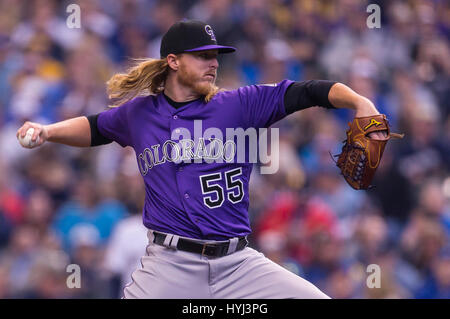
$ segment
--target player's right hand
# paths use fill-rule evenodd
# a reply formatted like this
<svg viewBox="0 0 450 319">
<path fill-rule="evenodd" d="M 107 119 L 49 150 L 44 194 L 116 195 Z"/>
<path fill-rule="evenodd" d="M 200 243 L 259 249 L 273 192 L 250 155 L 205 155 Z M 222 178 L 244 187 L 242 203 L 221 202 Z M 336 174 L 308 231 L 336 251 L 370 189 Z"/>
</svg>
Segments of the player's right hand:
<svg viewBox="0 0 450 319">
<path fill-rule="evenodd" d="M 26 121 L 17 131 L 16 136 L 19 140 L 19 137 L 24 138 L 29 128 L 34 128 L 34 132 L 31 139 L 34 143 L 39 137 L 38 143 L 29 148 L 34 148 L 40 146 L 46 141 L 48 140 L 48 131 L 46 127 L 44 125 L 37 123 Z M 28 147 L 26 147 L 22 145 L 22 146 L 26 148 Z"/>
</svg>

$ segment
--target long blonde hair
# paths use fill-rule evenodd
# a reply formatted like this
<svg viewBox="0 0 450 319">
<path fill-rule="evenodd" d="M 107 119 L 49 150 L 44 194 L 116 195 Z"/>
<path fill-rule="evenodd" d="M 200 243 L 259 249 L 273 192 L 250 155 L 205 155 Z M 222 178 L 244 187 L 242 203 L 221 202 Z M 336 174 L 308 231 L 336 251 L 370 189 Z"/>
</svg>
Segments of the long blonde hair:
<svg viewBox="0 0 450 319">
<path fill-rule="evenodd" d="M 107 89 L 108 97 L 114 102 L 109 106 L 113 107 L 117 107 L 138 96 L 142 96 L 155 95 L 160 93 L 164 90 L 164 86 L 169 70 L 167 59 L 152 59 L 133 59 L 137 62 L 132 67 L 127 70 L 127 73 L 118 73 L 112 76 L 110 80 L 107 81 Z M 213 86 L 210 92 L 206 95 L 204 97 L 205 102 L 209 102 L 214 95 L 219 91 L 219 87 Z"/>
<path fill-rule="evenodd" d="M 107 81 L 107 92 L 109 97 L 113 102 L 112 106 L 119 106 L 137 96 L 146 95 L 157 94 L 162 92 L 164 88 L 164 83 L 168 73 L 168 64 L 166 59 L 135 59 L 135 64 L 127 70 L 127 73 L 120 73 L 113 75 L 109 81 Z"/>
</svg>

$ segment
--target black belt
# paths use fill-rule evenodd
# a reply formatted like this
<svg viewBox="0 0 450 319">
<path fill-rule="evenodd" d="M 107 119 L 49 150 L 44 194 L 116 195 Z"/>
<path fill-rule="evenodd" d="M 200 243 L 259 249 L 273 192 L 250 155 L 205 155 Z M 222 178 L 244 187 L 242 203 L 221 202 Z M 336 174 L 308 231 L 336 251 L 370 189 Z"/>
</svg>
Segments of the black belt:
<svg viewBox="0 0 450 319">
<path fill-rule="evenodd" d="M 186 239 L 179 238 L 176 248 L 179 250 L 200 254 L 204 256 L 213 257 L 221 257 L 227 255 L 228 250 L 230 242 L 231 241 L 227 241 L 222 243 L 201 243 Z M 154 236 L 154 243 L 159 245 L 163 245 L 167 235 L 157 232 L 153 232 Z M 239 251 L 245 248 L 248 244 L 247 237 L 240 237 L 237 244 L 235 251 Z"/>
</svg>

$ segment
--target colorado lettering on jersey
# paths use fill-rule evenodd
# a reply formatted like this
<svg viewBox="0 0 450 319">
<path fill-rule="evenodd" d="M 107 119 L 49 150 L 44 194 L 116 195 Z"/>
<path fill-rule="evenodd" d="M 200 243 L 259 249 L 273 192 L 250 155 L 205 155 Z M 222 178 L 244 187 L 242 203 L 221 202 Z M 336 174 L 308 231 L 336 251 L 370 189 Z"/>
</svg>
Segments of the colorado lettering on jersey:
<svg viewBox="0 0 450 319">
<path fill-rule="evenodd" d="M 138 155 L 138 162 L 140 171 L 143 176 L 147 174 L 149 170 L 156 166 L 168 162 L 179 163 L 183 161 L 186 163 L 201 163 L 204 161 L 207 163 L 217 162 L 215 163 L 233 162 L 236 152 L 237 147 L 235 142 L 232 140 L 228 140 L 224 143 L 221 139 L 215 138 L 209 138 L 207 144 L 204 137 L 201 138 L 198 138 L 197 142 L 191 139 L 183 139 L 177 142 L 170 140 L 166 140 L 161 147 L 161 144 L 156 144 L 146 148 Z"/>
</svg>

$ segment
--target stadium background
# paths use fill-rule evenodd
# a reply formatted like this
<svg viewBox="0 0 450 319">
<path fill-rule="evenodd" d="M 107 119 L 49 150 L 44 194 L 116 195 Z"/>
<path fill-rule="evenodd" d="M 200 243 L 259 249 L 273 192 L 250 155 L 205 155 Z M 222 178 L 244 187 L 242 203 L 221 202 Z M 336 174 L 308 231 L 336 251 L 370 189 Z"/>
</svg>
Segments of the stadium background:
<svg viewBox="0 0 450 319">
<path fill-rule="evenodd" d="M 449 112 L 450 86 L 450 2 L 442 0 L 379 1 L 213 0 L 153 1 L 133 0 L 115 1 L 111 0 L 81 1 L 81 29 L 69 29 L 66 25 L 68 1 L 36 1 L 0 0 L 0 298 L 117 298 L 143 253 L 146 239 L 140 217 L 145 190 L 131 149 L 114 144 L 90 149 L 75 148 L 49 143 L 38 149 L 26 150 L 19 146 L 15 134 L 25 120 L 47 123 L 100 112 L 108 105 L 104 83 L 113 73 L 126 70 L 131 57 L 158 57 L 160 38 L 172 23 L 182 18 L 196 18 L 212 24 L 219 42 L 238 47 L 237 54 L 220 57 L 219 86 L 229 89 L 256 83 L 272 83 L 288 78 L 298 81 L 317 78 L 341 81 L 373 101 L 381 112 L 387 114 L 394 131 L 407 133 L 405 139 L 389 143 L 374 182 L 376 188 L 366 192 L 352 190 L 340 176 L 327 151 L 338 154 L 352 113 L 344 110 L 332 111 L 315 107 L 289 116 L 277 125 L 280 129 L 280 170 L 276 175 L 252 175 L 250 216 L 254 231 L 250 243 L 272 259 L 312 282 L 333 298 L 450 298 L 450 177 L 450 119 Z M 370 2 L 381 6 L 381 29 L 368 29 L 366 8 Z M 81 266 L 81 289 L 68 289 L 66 266 L 73 263 Z M 366 266 L 374 263 L 381 267 L 381 288 L 368 289 Z"/>
</svg>

